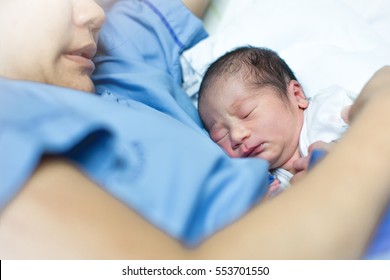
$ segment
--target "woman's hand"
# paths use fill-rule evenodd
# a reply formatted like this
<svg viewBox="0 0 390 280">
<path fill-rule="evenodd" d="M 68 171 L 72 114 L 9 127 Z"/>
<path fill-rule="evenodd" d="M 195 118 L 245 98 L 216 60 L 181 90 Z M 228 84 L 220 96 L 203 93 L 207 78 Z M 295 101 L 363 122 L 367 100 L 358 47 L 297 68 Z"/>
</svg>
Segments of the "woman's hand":
<svg viewBox="0 0 390 280">
<path fill-rule="evenodd" d="M 361 92 L 349 111 L 349 115 L 348 119 L 352 122 L 365 105 L 371 100 L 377 96 L 383 94 L 390 94 L 389 90 L 390 86 L 390 66 L 385 66 L 378 70 L 363 88 Z"/>
</svg>

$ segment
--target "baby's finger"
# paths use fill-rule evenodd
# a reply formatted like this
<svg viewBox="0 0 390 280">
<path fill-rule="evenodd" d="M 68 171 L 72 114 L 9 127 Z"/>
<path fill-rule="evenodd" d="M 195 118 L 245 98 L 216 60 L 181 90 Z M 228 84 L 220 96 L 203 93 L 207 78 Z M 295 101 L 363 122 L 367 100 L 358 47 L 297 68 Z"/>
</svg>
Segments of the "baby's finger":
<svg viewBox="0 0 390 280">
<path fill-rule="evenodd" d="M 303 157 L 298 159 L 293 162 L 293 168 L 298 172 L 305 170 L 308 168 L 309 161 L 309 157 Z"/>
</svg>

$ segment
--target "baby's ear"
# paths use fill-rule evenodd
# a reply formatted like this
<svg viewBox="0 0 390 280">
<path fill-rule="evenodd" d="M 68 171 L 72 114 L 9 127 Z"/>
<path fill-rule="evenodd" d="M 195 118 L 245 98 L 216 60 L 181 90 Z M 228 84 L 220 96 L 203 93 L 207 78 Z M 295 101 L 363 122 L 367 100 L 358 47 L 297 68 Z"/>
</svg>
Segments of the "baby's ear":
<svg viewBox="0 0 390 280">
<path fill-rule="evenodd" d="M 297 104 L 299 108 L 304 109 L 308 108 L 309 102 L 306 97 L 303 89 L 299 82 L 295 80 L 291 80 L 288 85 L 288 87 L 287 89 L 289 94 L 292 99 L 292 100 L 296 101 Z"/>
</svg>

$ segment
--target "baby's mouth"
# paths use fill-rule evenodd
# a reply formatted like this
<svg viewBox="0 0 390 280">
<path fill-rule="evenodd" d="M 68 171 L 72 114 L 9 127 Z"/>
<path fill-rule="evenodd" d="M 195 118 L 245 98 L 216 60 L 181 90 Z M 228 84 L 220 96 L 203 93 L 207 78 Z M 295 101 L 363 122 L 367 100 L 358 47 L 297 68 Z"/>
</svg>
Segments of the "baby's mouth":
<svg viewBox="0 0 390 280">
<path fill-rule="evenodd" d="M 257 146 L 250 148 L 244 155 L 244 157 L 254 157 L 264 151 L 264 143 L 262 143 Z"/>
</svg>

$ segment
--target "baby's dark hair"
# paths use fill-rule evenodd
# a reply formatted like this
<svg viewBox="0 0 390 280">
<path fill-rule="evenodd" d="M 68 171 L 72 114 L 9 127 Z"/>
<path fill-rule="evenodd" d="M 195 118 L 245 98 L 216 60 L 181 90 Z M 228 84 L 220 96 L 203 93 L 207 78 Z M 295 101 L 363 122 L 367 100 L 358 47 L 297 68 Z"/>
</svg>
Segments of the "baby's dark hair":
<svg viewBox="0 0 390 280">
<path fill-rule="evenodd" d="M 257 88 L 268 86 L 273 87 L 282 97 L 285 97 L 287 93 L 287 84 L 292 80 L 297 80 L 293 72 L 284 60 L 273 50 L 266 48 L 247 46 L 243 46 L 235 49 L 223 55 L 210 65 L 205 74 L 199 89 L 199 100 L 200 102 L 205 92 L 210 89 L 210 87 L 223 77 L 229 78 L 231 76 L 235 75 L 244 81 L 249 86 Z"/>
</svg>

